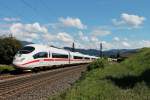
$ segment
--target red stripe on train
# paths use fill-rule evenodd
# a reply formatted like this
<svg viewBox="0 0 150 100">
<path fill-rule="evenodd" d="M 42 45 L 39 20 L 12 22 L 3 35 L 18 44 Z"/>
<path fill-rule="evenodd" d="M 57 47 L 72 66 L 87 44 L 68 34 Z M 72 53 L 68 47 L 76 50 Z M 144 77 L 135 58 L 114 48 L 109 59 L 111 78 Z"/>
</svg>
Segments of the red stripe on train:
<svg viewBox="0 0 150 100">
<path fill-rule="evenodd" d="M 44 61 L 54 61 L 54 59 L 44 59 Z"/>
<path fill-rule="evenodd" d="M 41 60 L 32 60 L 34 61 L 30 61 L 24 64 L 21 65 L 24 65 L 32 63 L 39 62 Z"/>
<path fill-rule="evenodd" d="M 26 63 L 25 63 L 21 65 L 25 65 L 38 62 L 43 61 L 69 61 L 69 59 L 59 58 L 54 58 L 56 59 L 52 58 L 54 59 L 46 59 L 36 60 L 30 61 Z M 85 59 L 70 59 L 70 61 L 85 61 Z"/>
</svg>

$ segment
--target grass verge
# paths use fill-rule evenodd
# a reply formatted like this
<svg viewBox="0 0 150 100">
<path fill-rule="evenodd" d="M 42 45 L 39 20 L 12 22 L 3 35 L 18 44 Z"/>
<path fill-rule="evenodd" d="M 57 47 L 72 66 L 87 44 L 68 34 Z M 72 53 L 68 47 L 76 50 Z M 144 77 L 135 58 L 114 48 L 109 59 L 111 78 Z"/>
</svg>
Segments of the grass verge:
<svg viewBox="0 0 150 100">
<path fill-rule="evenodd" d="M 128 59 L 120 63 L 113 64 L 106 61 L 105 60 L 97 62 L 97 61 L 93 63 L 90 66 L 89 70 L 85 73 L 81 79 L 75 83 L 73 87 L 65 92 L 60 94 L 53 97 L 50 97 L 49 100 L 149 100 L 150 98 L 150 50 L 149 48 L 145 48 L 141 50 L 138 53 L 133 55 Z M 97 66 L 98 64 L 98 67 L 94 67 Z"/>
<path fill-rule="evenodd" d="M 13 66 L 9 65 L 0 65 L 0 73 L 5 73 L 15 70 L 15 68 Z"/>
</svg>

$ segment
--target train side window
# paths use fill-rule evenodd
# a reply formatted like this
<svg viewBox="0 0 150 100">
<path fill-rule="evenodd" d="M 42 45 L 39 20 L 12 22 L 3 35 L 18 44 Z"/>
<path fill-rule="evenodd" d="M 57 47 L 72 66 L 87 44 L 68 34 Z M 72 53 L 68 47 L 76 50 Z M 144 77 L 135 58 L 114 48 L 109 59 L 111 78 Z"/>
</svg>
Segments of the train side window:
<svg viewBox="0 0 150 100">
<path fill-rule="evenodd" d="M 48 57 L 48 53 L 46 52 L 40 52 L 34 55 L 33 56 L 34 59 L 41 58 L 47 58 Z"/>
<path fill-rule="evenodd" d="M 52 58 L 68 58 L 68 55 L 64 54 L 52 53 Z"/>
<path fill-rule="evenodd" d="M 83 59 L 91 59 L 87 57 L 86 57 Z"/>
<path fill-rule="evenodd" d="M 22 54 L 27 54 L 32 52 L 36 49 L 34 47 L 30 46 L 26 46 L 24 47 L 17 53 Z"/>
<path fill-rule="evenodd" d="M 74 55 L 74 59 L 83 59 L 83 57 L 75 56 Z"/>
</svg>

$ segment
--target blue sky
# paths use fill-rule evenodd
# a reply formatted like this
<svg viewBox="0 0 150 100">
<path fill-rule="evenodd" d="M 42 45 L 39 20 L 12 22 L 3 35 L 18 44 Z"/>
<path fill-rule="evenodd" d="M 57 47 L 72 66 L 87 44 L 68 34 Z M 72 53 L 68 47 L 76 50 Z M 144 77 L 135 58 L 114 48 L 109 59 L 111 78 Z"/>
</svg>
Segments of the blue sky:
<svg viewBox="0 0 150 100">
<path fill-rule="evenodd" d="M 77 48 L 94 48 L 98 49 L 101 42 L 102 42 L 105 49 L 124 48 L 133 48 L 150 47 L 150 37 L 149 28 L 150 22 L 149 3 L 145 0 L 62 0 L 64 1 L 56 0 L 0 0 L 0 35 L 6 35 L 11 33 L 17 38 L 21 40 L 31 41 L 31 42 L 44 44 L 53 45 L 61 47 L 67 46 L 71 46 L 72 42 L 75 42 Z"/>
</svg>

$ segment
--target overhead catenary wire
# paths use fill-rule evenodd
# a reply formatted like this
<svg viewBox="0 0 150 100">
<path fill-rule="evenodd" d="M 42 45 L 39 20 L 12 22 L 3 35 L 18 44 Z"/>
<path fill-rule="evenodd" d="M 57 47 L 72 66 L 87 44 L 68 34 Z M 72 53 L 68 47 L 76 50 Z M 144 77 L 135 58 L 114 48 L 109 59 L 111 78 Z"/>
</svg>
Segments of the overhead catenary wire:
<svg viewBox="0 0 150 100">
<path fill-rule="evenodd" d="M 22 14 L 19 10 L 18 12 L 19 9 L 17 9 L 17 10 L 13 8 L 8 6 L 7 4 L 3 3 L 2 2 L 0 7 L 3 9 L 6 9 L 7 11 L 8 12 L 14 14 L 18 16 L 18 18 L 24 17 L 23 12 Z M 32 16 L 31 17 L 27 17 L 24 19 L 30 22 L 33 21 L 34 17 Z M 10 15 L 11 16 L 6 15 L 8 16 L 4 15 L 5 14 L 0 14 L 0 16 L 3 16 L 6 17 L 4 16 L 8 17 L 6 16 L 10 17 L 14 17 Z"/>
<path fill-rule="evenodd" d="M 34 11 L 34 14 L 40 17 L 44 20 L 47 21 L 46 19 L 49 19 L 47 18 L 46 17 L 41 15 L 40 13 L 39 15 L 37 8 L 33 7 L 30 3 L 24 0 L 21 0 L 22 3 L 29 8 L 32 9 L 33 13 Z"/>
<path fill-rule="evenodd" d="M 46 9 L 48 13 L 49 11 L 52 15 L 56 15 L 56 12 L 52 12 L 52 10 L 47 4 L 45 1 L 46 0 L 40 0 L 41 4 L 41 6 L 42 4 L 45 9 L 45 11 Z"/>
</svg>

